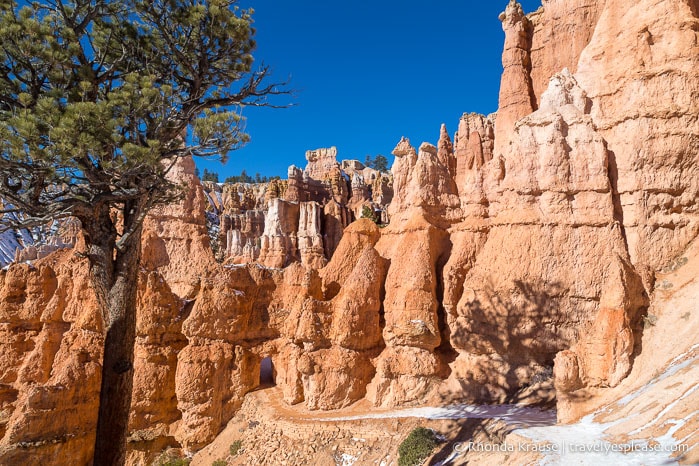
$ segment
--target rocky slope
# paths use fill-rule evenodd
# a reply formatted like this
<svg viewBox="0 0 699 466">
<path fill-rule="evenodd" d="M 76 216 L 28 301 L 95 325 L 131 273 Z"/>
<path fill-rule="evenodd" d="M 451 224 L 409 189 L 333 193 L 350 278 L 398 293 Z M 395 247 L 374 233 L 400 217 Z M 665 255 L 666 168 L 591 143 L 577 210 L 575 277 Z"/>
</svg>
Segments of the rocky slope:
<svg viewBox="0 0 699 466">
<path fill-rule="evenodd" d="M 526 17 L 514 0 L 502 15 L 505 40 L 499 112 L 490 116 L 464 114 L 452 139 L 443 125 L 436 145 L 425 143 L 416 148 L 403 138 L 393 151 L 392 200 L 384 177 L 374 178 L 356 162 L 338 163 L 333 149 L 308 152 L 306 170 L 290 167 L 288 180 L 257 186 L 200 186 L 191 160 L 183 160 L 176 175 L 193 188 L 184 201 L 153 212 L 145 227 L 139 292 L 137 358 L 129 447 L 131 463 L 144 464 L 169 445 L 192 453 L 211 442 L 242 405 L 244 395 L 260 385 L 262 360 L 271 357 L 274 381 L 284 401 L 311 410 L 341 409 L 359 401 L 381 408 L 454 402 L 503 402 L 519 400 L 528 387 L 527 402 L 549 401 L 552 391 L 534 385 L 553 369 L 560 421 L 571 422 L 607 405 L 613 414 L 665 405 L 632 431 L 644 440 L 666 435 L 694 446 L 691 392 L 681 388 L 630 405 L 608 404 L 627 394 L 697 342 L 696 333 L 652 324 L 673 306 L 682 309 L 683 329 L 694 329 L 698 318 L 688 304 L 698 299 L 692 276 L 670 276 L 691 260 L 699 229 L 699 130 L 697 90 L 699 86 L 699 4 L 689 0 L 641 0 L 632 5 L 616 0 L 545 1 L 542 9 Z M 17 264 L 0 273 L 0 329 L 3 333 L 0 372 L 0 463 L 84 464 L 90 456 L 101 353 L 100 312 L 87 285 L 85 262 L 68 249 L 28 264 Z M 386 209 L 389 225 L 382 229 L 366 218 L 350 223 L 365 205 Z M 227 265 L 215 261 L 207 226 L 207 210 L 220 229 L 214 236 Z M 669 354 L 662 361 L 651 359 L 658 350 Z M 60 411 L 48 424 L 46 413 Z"/>
</svg>

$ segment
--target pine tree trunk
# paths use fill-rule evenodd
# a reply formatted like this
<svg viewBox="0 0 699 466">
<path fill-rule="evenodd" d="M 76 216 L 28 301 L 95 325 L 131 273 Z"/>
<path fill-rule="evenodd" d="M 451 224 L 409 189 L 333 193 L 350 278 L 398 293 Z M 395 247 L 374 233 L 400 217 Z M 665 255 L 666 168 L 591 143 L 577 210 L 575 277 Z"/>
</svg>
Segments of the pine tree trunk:
<svg viewBox="0 0 699 466">
<path fill-rule="evenodd" d="M 132 392 L 136 317 L 137 286 L 140 254 L 140 243 L 141 231 L 140 227 L 123 249 L 115 252 L 115 235 L 110 239 L 105 239 L 106 231 L 115 231 L 112 219 L 101 214 L 100 223 L 86 229 L 90 238 L 87 245 L 90 256 L 92 281 L 99 299 L 104 303 L 106 311 L 105 320 L 106 328 L 99 407 L 93 465 L 98 466 L 111 466 L 124 465 L 126 458 L 126 443 Z M 129 219 L 125 217 L 124 228 L 128 227 Z M 128 205 L 123 211 L 129 212 Z M 101 232 L 102 236 L 93 236 Z"/>
<path fill-rule="evenodd" d="M 94 466 L 121 465 L 125 463 L 126 439 L 128 432 L 128 423 L 132 392 L 136 313 L 136 301 L 139 247 L 139 243 L 131 243 L 123 253 L 118 253 L 115 263 L 115 281 L 109 291 L 108 299 L 110 323 L 107 329 L 105 340 L 100 397 L 100 404 L 96 436 L 94 462 Z"/>
</svg>

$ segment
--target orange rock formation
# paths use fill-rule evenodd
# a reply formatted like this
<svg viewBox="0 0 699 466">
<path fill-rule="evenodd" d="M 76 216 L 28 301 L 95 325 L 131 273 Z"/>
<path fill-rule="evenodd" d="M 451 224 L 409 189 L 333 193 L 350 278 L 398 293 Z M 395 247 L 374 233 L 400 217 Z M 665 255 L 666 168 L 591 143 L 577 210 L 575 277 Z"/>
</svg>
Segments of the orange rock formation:
<svg viewBox="0 0 699 466">
<path fill-rule="evenodd" d="M 181 203 L 155 210 L 146 222 L 139 293 L 137 354 L 129 447 L 131 463 L 148 460 L 168 445 L 195 451 L 210 442 L 239 408 L 246 393 L 259 386 L 262 358 L 272 357 L 274 378 L 289 404 L 304 402 L 309 409 L 338 409 L 365 398 L 377 406 L 418 404 L 441 399 L 503 403 L 541 371 L 554 367 L 561 419 L 575 419 L 595 404 L 576 405 L 576 393 L 598 394 L 625 381 L 641 348 L 643 322 L 659 288 L 658 274 L 672 265 L 699 235 L 699 119 L 699 4 L 695 1 L 548 0 L 540 10 L 527 16 L 513 0 L 501 17 L 505 34 L 500 109 L 495 116 L 463 115 L 453 140 L 442 126 L 437 146 L 424 143 L 417 150 L 404 138 L 395 147 L 392 179 L 369 171 L 357 162 L 337 162 L 334 149 L 309 151 L 306 171 L 291 166 L 288 179 L 263 186 L 203 187 L 194 177 L 192 161 L 184 160 L 176 174 L 193 188 Z M 64 250 L 29 264 L 15 264 L 0 273 L 0 464 L 86 464 L 92 452 L 102 339 L 101 314 L 87 281 L 87 263 L 72 251 Z M 227 265 L 215 261 L 206 220 L 206 210 L 217 214 Z M 365 218 L 351 223 L 363 205 L 386 205 L 391 224 L 381 229 Z"/>
</svg>

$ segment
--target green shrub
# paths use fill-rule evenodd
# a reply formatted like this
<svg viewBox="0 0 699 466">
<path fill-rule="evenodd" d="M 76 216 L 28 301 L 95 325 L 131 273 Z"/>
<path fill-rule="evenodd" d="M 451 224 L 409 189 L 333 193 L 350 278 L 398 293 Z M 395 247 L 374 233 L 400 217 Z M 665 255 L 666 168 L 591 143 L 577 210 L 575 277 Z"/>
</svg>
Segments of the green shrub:
<svg viewBox="0 0 699 466">
<path fill-rule="evenodd" d="M 231 455 L 234 456 L 238 453 L 242 446 L 242 441 L 240 440 L 236 440 L 230 445 L 230 449 L 229 450 Z"/>
<path fill-rule="evenodd" d="M 212 464 L 212 466 L 227 466 L 226 460 L 220 459 L 215 461 Z"/>
<path fill-rule="evenodd" d="M 398 466 L 416 466 L 421 464 L 428 457 L 439 442 L 436 436 L 432 430 L 423 427 L 419 427 L 414 429 L 400 445 L 398 449 L 399 457 Z"/>
<path fill-rule="evenodd" d="M 162 462 L 158 463 L 158 466 L 189 466 L 190 462 L 190 460 L 186 458 L 168 458 L 170 459 L 166 459 Z"/>
<path fill-rule="evenodd" d="M 168 450 L 163 452 L 153 464 L 156 466 L 189 466 L 191 460 L 187 458 L 183 458 L 178 456 L 173 450 Z"/>
<path fill-rule="evenodd" d="M 380 222 L 380 218 L 372 208 L 366 205 L 362 208 L 361 218 L 367 218 L 374 222 L 374 223 L 379 224 Z"/>
</svg>

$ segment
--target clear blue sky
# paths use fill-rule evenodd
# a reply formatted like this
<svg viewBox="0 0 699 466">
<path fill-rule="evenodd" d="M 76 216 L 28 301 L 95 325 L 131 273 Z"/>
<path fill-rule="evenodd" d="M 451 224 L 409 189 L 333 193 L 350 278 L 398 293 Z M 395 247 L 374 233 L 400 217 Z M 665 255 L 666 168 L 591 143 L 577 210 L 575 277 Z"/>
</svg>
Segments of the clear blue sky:
<svg viewBox="0 0 699 466">
<path fill-rule="evenodd" d="M 307 0 L 246 0 L 240 4 L 253 6 L 258 47 L 255 58 L 272 66 L 277 80 L 291 79 L 291 87 L 298 91 L 291 109 L 246 108 L 244 114 L 252 141 L 242 149 L 231 153 L 226 166 L 217 161 L 196 161 L 199 167 L 219 172 L 221 179 L 245 169 L 248 174 L 279 175 L 285 179 L 288 165 L 305 166 L 305 150 L 337 145 L 339 159 L 364 159 L 366 155 L 382 154 L 388 156 L 401 136 L 407 136 L 416 147 L 423 141 L 436 143 L 442 122 L 452 135 L 463 112 L 490 113 L 496 111 L 501 67 L 501 55 L 504 36 L 498 16 L 507 4 L 507 0 L 468 1 L 464 0 L 442 0 L 430 3 L 414 0 L 335 1 Z M 541 4 L 541 0 L 523 0 L 522 4 L 526 13 L 536 10 Z"/>
</svg>

